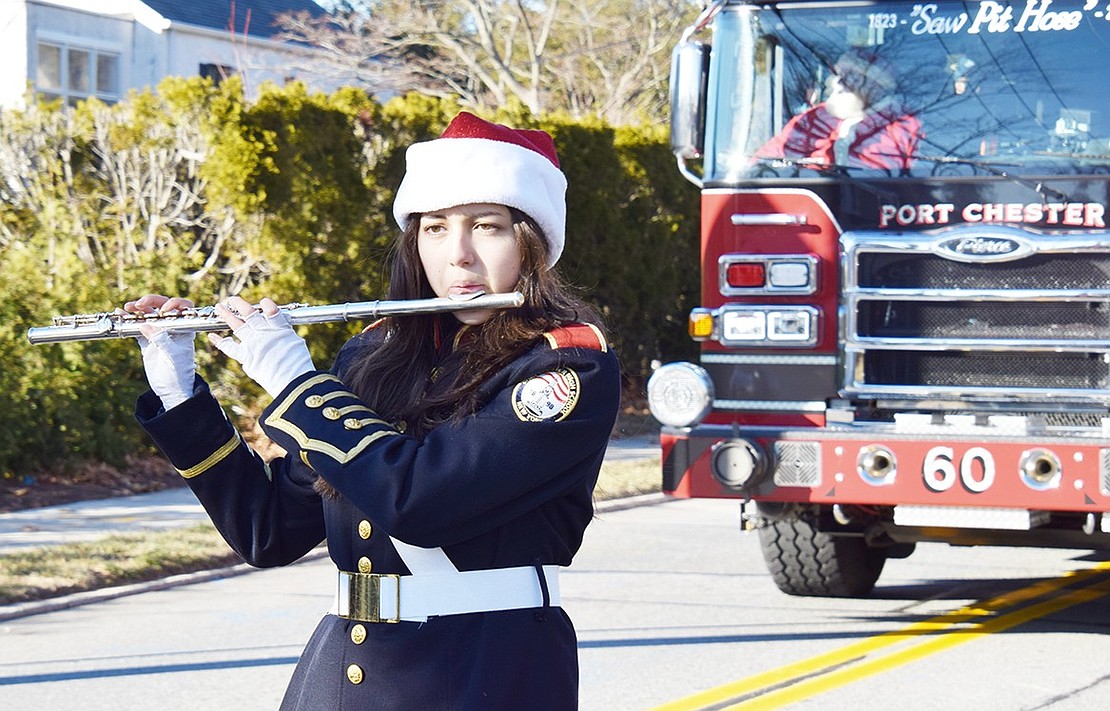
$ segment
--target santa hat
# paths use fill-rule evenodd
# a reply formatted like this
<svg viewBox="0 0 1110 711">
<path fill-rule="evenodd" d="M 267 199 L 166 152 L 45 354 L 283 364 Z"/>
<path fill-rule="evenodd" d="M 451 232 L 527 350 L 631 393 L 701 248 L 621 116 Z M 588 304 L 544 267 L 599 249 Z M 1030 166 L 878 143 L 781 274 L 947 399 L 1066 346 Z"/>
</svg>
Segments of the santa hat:
<svg viewBox="0 0 1110 711">
<path fill-rule="evenodd" d="M 396 221 L 404 230 L 411 216 L 461 205 L 480 203 L 500 204 L 523 211 L 539 225 L 549 246 L 548 267 L 553 266 L 561 255 L 565 241 L 566 208 L 565 197 L 567 181 L 560 169 L 553 139 L 545 131 L 514 129 L 486 121 L 463 111 L 454 118 L 439 139 L 413 144 L 406 152 L 406 173 L 396 194 L 393 210 Z"/>
</svg>

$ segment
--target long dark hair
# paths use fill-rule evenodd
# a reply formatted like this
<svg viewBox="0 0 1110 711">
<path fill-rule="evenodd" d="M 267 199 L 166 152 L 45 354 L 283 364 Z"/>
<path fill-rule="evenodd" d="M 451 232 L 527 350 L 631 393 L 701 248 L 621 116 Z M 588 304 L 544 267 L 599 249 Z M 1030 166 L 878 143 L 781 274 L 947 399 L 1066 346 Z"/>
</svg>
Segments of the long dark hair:
<svg viewBox="0 0 1110 711">
<path fill-rule="evenodd" d="M 421 437 L 439 424 L 473 413 L 480 405 L 477 386 L 530 348 L 550 329 L 578 320 L 598 324 L 598 313 L 574 294 L 554 270 L 547 268 L 548 246 L 538 225 L 523 212 L 510 208 L 513 227 L 522 257 L 520 279 L 517 288 L 525 296 L 523 307 L 496 311 L 481 325 L 468 328 L 464 344 L 443 358 L 443 342 L 458 333 L 459 323 L 452 314 L 427 314 L 386 319 L 378 328 L 384 330 L 384 337 L 375 338 L 375 344 L 355 354 L 342 376 L 350 389 L 380 415 L 404 427 L 408 433 Z M 387 299 L 428 298 L 434 296 L 418 255 L 417 242 L 420 215 L 411 215 L 391 254 L 391 278 Z"/>
</svg>

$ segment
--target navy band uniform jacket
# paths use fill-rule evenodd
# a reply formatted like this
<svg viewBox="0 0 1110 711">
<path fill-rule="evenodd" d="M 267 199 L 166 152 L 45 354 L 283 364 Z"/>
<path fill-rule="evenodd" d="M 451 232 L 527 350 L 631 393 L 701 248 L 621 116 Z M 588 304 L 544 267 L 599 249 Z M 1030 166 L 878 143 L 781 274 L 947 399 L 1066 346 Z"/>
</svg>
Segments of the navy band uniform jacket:
<svg viewBox="0 0 1110 711">
<path fill-rule="evenodd" d="M 420 440 L 404 434 L 350 394 L 341 380 L 343 364 L 370 336 L 358 335 L 342 349 L 333 373 L 316 371 L 299 377 L 265 410 L 260 425 L 288 454 L 266 463 L 242 441 L 201 379 L 192 398 L 167 413 L 153 392 L 138 401 L 136 417 L 183 476 L 231 547 L 248 563 L 262 568 L 295 562 L 326 538 L 336 568 L 347 571 L 409 574 L 389 537 L 420 547 L 441 547 L 459 571 L 534 565 L 569 565 L 592 515 L 592 493 L 619 405 L 619 369 L 616 357 L 593 326 L 574 324 L 555 331 L 480 386 L 479 410 L 463 419 L 437 427 Z M 360 623 L 329 614 L 321 621 L 298 662 L 281 708 L 285 709 L 574 709 L 577 704 L 577 652 L 574 628 L 562 608 L 552 607 L 434 617 L 426 622 Z M 320 476 L 340 495 L 321 497 L 312 485 Z"/>
</svg>

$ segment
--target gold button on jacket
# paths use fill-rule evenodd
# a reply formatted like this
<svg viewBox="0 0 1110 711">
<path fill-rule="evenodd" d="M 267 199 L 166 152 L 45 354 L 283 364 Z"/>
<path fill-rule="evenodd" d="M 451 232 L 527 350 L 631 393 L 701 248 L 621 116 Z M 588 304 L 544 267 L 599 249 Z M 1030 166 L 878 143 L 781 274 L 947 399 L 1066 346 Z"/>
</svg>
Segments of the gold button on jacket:
<svg viewBox="0 0 1110 711">
<path fill-rule="evenodd" d="M 361 683 L 364 677 L 362 669 L 357 664 L 352 664 L 348 666 L 346 671 L 347 677 L 352 684 L 357 684 Z"/>
<path fill-rule="evenodd" d="M 367 520 L 361 520 L 358 525 L 358 535 L 364 540 L 369 539 L 372 534 L 372 524 Z"/>
<path fill-rule="evenodd" d="M 372 572 L 372 562 L 369 558 L 364 556 L 359 559 L 357 564 L 359 572 L 362 573 L 367 574 Z"/>
<path fill-rule="evenodd" d="M 361 624 L 355 624 L 350 631 L 350 637 L 353 643 L 357 645 L 362 644 L 365 640 L 367 635 L 366 632 L 366 628 Z"/>
</svg>

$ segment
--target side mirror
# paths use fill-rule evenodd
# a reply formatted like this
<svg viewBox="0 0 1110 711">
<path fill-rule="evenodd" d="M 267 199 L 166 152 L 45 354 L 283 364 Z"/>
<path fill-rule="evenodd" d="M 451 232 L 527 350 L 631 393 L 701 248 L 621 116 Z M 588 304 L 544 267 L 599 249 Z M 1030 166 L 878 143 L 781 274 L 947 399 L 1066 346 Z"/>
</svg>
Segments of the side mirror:
<svg viewBox="0 0 1110 711">
<path fill-rule="evenodd" d="M 698 158 L 703 154 L 705 139 L 705 120 L 709 62 L 711 47 L 704 43 L 686 40 L 678 44 L 673 51 L 670 79 L 671 120 L 670 137 L 672 151 L 680 161 Z"/>
</svg>

